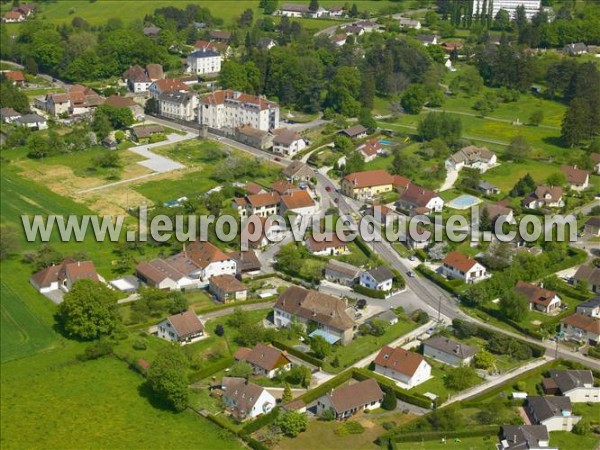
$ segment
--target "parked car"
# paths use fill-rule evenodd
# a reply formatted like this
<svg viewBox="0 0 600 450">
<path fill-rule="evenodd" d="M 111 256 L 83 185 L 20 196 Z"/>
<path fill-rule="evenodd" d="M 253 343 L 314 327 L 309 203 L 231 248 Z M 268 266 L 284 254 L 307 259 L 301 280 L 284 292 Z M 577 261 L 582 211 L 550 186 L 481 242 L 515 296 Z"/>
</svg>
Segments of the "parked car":
<svg viewBox="0 0 600 450">
<path fill-rule="evenodd" d="M 281 158 L 276 156 L 275 158 L 274 156 L 274 160 L 279 162 L 280 160 L 281 162 Z"/>
<path fill-rule="evenodd" d="M 329 186 L 326 186 L 325 189 L 327 192 L 331 192 L 332 190 L 333 189 Z"/>
<path fill-rule="evenodd" d="M 414 272 L 410 271 L 408 271 L 407 274 L 407 276 L 411 278 L 415 276 Z"/>
<path fill-rule="evenodd" d="M 367 301 L 364 299 L 359 299 L 357 302 L 356 306 L 360 309 L 364 309 L 366 306 L 367 305 Z"/>
<path fill-rule="evenodd" d="M 415 261 L 415 259 L 416 259 L 414 255 L 411 255 L 408 257 L 409 261 Z"/>
</svg>

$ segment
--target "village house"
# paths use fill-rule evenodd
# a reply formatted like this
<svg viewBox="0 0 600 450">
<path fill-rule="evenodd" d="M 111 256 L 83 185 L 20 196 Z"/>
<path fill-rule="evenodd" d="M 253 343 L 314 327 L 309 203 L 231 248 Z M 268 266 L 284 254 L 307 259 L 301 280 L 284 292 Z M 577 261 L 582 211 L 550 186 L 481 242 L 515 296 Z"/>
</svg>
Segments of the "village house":
<svg viewBox="0 0 600 450">
<path fill-rule="evenodd" d="M 285 230 L 285 226 L 268 219 L 266 216 L 253 216 L 259 219 L 260 224 L 259 234 L 256 233 L 256 224 L 254 220 L 248 220 L 244 222 L 241 236 L 242 242 L 247 242 L 250 247 L 256 249 L 261 249 L 274 242 L 278 242 L 280 241 Z"/>
<path fill-rule="evenodd" d="M 389 207 L 385 205 L 371 205 L 365 209 L 364 217 L 370 216 L 374 218 L 376 222 L 386 226 L 390 226 L 393 222 L 401 216 L 398 213 Z"/>
<path fill-rule="evenodd" d="M 247 216 L 255 215 L 261 217 L 266 217 L 277 214 L 279 210 L 280 196 L 277 192 L 268 192 L 254 195 L 248 195 L 246 198 L 246 212 Z"/>
<path fill-rule="evenodd" d="M 256 195 L 261 194 L 268 193 L 268 190 L 262 186 L 254 182 L 248 182 L 244 187 L 244 189 L 247 195 Z"/>
<path fill-rule="evenodd" d="M 441 44 L 442 49 L 446 52 L 449 53 L 460 50 L 463 48 L 463 43 L 459 41 L 453 41 L 449 42 L 445 42 Z"/>
<path fill-rule="evenodd" d="M 438 37 L 435 35 L 421 35 L 416 38 L 426 47 L 430 45 L 437 45 L 438 43 Z"/>
<path fill-rule="evenodd" d="M 397 207 L 409 212 L 412 216 L 415 213 L 421 214 L 422 213 L 428 214 L 432 212 L 441 212 L 444 205 L 443 199 L 434 192 L 428 189 L 422 187 L 415 184 L 411 183 L 404 192 L 402 192 L 400 197 L 396 204 Z"/>
<path fill-rule="evenodd" d="M 339 33 L 334 35 L 333 34 L 330 38 L 330 39 L 333 43 L 339 47 L 341 47 L 346 44 L 347 40 L 347 36 L 348 37 L 346 33 Z"/>
<path fill-rule="evenodd" d="M 431 367 L 425 360 L 422 355 L 400 348 L 394 348 L 385 345 L 374 360 L 375 372 L 398 381 L 402 384 L 404 388 L 410 389 L 426 381 L 431 378 Z"/>
<path fill-rule="evenodd" d="M 64 115 L 68 115 L 70 110 L 71 104 L 68 94 L 64 93 L 50 93 L 46 95 L 45 100 L 46 106 L 45 110 L 50 114 L 54 116 Z"/>
<path fill-rule="evenodd" d="M 14 23 L 23 22 L 25 19 L 25 17 L 21 12 L 17 11 L 9 11 L 4 14 L 4 15 L 2 19 L 2 22 L 7 23 Z"/>
<path fill-rule="evenodd" d="M 343 31 L 350 35 L 358 36 L 362 36 L 365 32 L 364 28 L 360 26 L 352 24 L 350 24 L 343 27 Z"/>
<path fill-rule="evenodd" d="M 367 130 L 364 126 L 360 125 L 355 125 L 339 132 L 339 134 L 343 135 L 352 139 L 359 139 L 367 137 Z"/>
<path fill-rule="evenodd" d="M 600 153 L 592 153 L 590 156 L 591 159 L 593 164 L 595 174 L 600 175 Z"/>
<path fill-rule="evenodd" d="M 9 71 L 11 70 L 7 71 L 2 72 L 2 73 L 6 79 L 6 80 L 11 81 L 14 85 L 18 86 L 22 86 L 24 85 L 26 80 L 24 75 L 23 72 L 19 71 Z"/>
<path fill-rule="evenodd" d="M 549 434 L 547 428 L 543 425 L 502 425 L 502 438 L 497 450 L 558 450 L 558 447 L 549 447 Z"/>
<path fill-rule="evenodd" d="M 155 37 L 159 35 L 160 34 L 161 28 L 156 26 L 151 25 L 153 26 L 148 26 L 143 28 L 143 32 L 144 36 L 149 37 Z"/>
<path fill-rule="evenodd" d="M 576 307 L 576 312 L 589 317 L 596 318 L 600 318 L 600 296 L 597 296 L 592 299 L 579 303 Z"/>
<path fill-rule="evenodd" d="M 343 194 L 349 197 L 359 200 L 369 200 L 382 194 L 393 190 L 396 184 L 401 182 L 403 177 L 395 177 L 391 175 L 385 170 L 381 169 L 352 173 L 347 175 L 341 180 L 340 187 Z"/>
<path fill-rule="evenodd" d="M 574 416 L 572 413 L 572 403 L 568 397 L 556 396 L 529 396 L 527 399 L 527 405 L 526 409 L 532 423 L 546 426 L 548 431 L 571 431 L 574 425 L 581 420 L 581 416 Z"/>
<path fill-rule="evenodd" d="M 309 181 L 314 175 L 313 170 L 306 164 L 300 161 L 295 160 L 291 162 L 283 171 L 283 175 L 289 179 L 293 181 Z"/>
<path fill-rule="evenodd" d="M 302 17 L 310 12 L 308 5 L 292 4 L 285 3 L 287 4 L 283 4 L 279 11 L 279 15 L 286 17 Z"/>
<path fill-rule="evenodd" d="M 257 256 L 255 251 L 251 250 L 242 251 L 230 252 L 228 253 L 231 257 L 236 263 L 237 271 L 236 275 L 241 276 L 245 274 L 249 274 L 258 273 L 262 267 L 260 261 Z"/>
<path fill-rule="evenodd" d="M 132 97 L 120 96 L 116 94 L 110 96 L 105 100 L 104 104 L 118 109 L 122 109 L 127 108 L 131 110 L 134 117 L 139 118 L 142 116 L 144 111 L 142 107 L 136 103 Z"/>
<path fill-rule="evenodd" d="M 339 420 L 348 418 L 361 411 L 376 409 L 380 407 L 383 400 L 384 394 L 376 380 L 372 379 L 367 379 L 359 382 L 347 384 L 337 388 L 317 400 L 317 414 L 319 415 L 328 410 L 333 410 L 335 419 Z"/>
<path fill-rule="evenodd" d="M 277 46 L 277 42 L 271 38 L 267 37 L 264 37 L 259 39 L 257 43 L 257 47 L 262 50 L 267 51 L 276 46 Z"/>
<path fill-rule="evenodd" d="M 559 187 L 550 187 L 541 185 L 537 187 L 533 193 L 523 199 L 523 207 L 531 209 L 537 209 L 545 207 L 554 208 L 561 208 L 565 205 L 563 198 L 563 189 Z"/>
<path fill-rule="evenodd" d="M 373 320 L 379 320 L 383 321 L 389 325 L 392 326 L 397 324 L 399 320 L 398 316 L 391 310 L 386 310 L 372 317 L 369 322 Z"/>
<path fill-rule="evenodd" d="M 269 132 L 255 128 L 249 125 L 245 125 L 235 129 L 235 139 L 239 142 L 263 150 L 267 150 L 273 148 L 273 136 Z"/>
<path fill-rule="evenodd" d="M 11 108 L 6 107 L 0 109 L 0 119 L 5 123 L 11 123 L 15 121 L 17 119 L 21 117 L 21 114 Z"/>
<path fill-rule="evenodd" d="M 48 128 L 47 120 L 43 117 L 37 114 L 26 114 L 14 120 L 13 123 L 20 126 L 27 126 L 25 127 L 41 130 Z"/>
<path fill-rule="evenodd" d="M 61 290 L 66 293 L 72 288 L 74 283 L 81 279 L 88 279 L 100 282 L 106 281 L 98 274 L 92 261 L 74 261 L 68 259 L 59 264 L 50 266 L 43 269 L 31 276 L 30 282 L 35 289 L 42 294 L 54 291 Z"/>
<path fill-rule="evenodd" d="M 600 319 L 579 313 L 576 313 L 561 320 L 561 332 L 567 340 L 571 340 L 592 345 L 597 345 L 600 341 Z"/>
<path fill-rule="evenodd" d="M 370 289 L 382 291 L 390 291 L 392 288 L 394 276 L 390 269 L 385 266 L 379 266 L 379 267 L 362 272 L 360 276 L 359 284 L 364 287 Z"/>
<path fill-rule="evenodd" d="M 573 167 L 565 165 L 561 166 L 561 170 L 566 176 L 567 182 L 571 190 L 578 191 L 583 191 L 589 187 L 589 171 L 578 169 L 577 167 Z"/>
<path fill-rule="evenodd" d="M 348 243 L 341 240 L 333 231 L 332 233 L 324 233 L 318 241 L 315 236 L 311 234 L 305 242 L 305 245 L 309 252 L 314 255 L 329 256 L 336 256 L 348 253 Z"/>
<path fill-rule="evenodd" d="M 579 43 L 571 43 L 564 46 L 563 51 L 566 54 L 570 56 L 579 56 L 587 53 L 588 52 L 588 48 L 586 44 L 582 42 L 577 42 Z"/>
<path fill-rule="evenodd" d="M 543 380 L 543 384 L 544 392 L 548 395 L 560 395 L 568 397 L 572 403 L 586 403 L 591 402 L 596 403 L 600 402 L 600 387 L 595 385 L 595 381 L 591 370 L 549 370 L 550 377 Z"/>
<path fill-rule="evenodd" d="M 317 291 L 304 289 L 298 286 L 290 286 L 279 296 L 274 308 L 274 321 L 277 328 L 290 327 L 293 322 L 299 323 L 306 327 L 310 323 L 317 324 L 317 329 L 310 334 L 311 338 L 316 335 L 321 336 L 332 344 L 338 342 L 342 345 L 348 345 L 353 339 L 355 323 L 353 319 L 354 314 L 353 309 L 340 299 Z"/>
<path fill-rule="evenodd" d="M 290 371 L 292 363 L 285 352 L 273 347 L 258 343 L 252 349 L 244 347 L 239 348 L 233 356 L 236 361 L 249 363 L 252 366 L 254 375 L 264 376 L 270 379 L 274 378 L 278 372 Z"/>
<path fill-rule="evenodd" d="M 273 182 L 270 188 L 272 191 L 276 192 L 281 195 L 285 195 L 294 193 L 299 191 L 302 189 L 298 186 L 297 186 L 289 181 L 285 180 L 280 180 Z"/>
<path fill-rule="evenodd" d="M 223 303 L 227 303 L 246 300 L 247 298 L 248 289 L 245 284 L 240 281 L 232 275 L 228 274 L 224 274 L 211 277 L 209 283 L 209 290 L 217 299 L 219 301 Z"/>
<path fill-rule="evenodd" d="M 245 125 L 264 131 L 268 131 L 279 128 L 279 107 L 276 103 L 269 101 L 262 97 L 230 90 L 219 90 L 200 98 L 200 105 L 198 109 L 199 124 L 212 128 L 223 130 L 229 134 L 234 134 L 234 130 L 238 127 Z"/>
<path fill-rule="evenodd" d="M 329 8 L 328 15 L 331 17 L 343 17 L 344 15 L 344 8 L 340 6 L 332 6 Z"/>
<path fill-rule="evenodd" d="M 578 269 L 574 275 L 574 280 L 579 283 L 580 282 L 584 282 L 588 284 L 588 288 L 592 293 L 600 294 L 600 268 L 590 265 L 581 265 Z"/>
<path fill-rule="evenodd" d="M 330 259 L 325 266 L 325 279 L 332 282 L 346 286 L 354 286 L 360 275 L 360 269 L 350 264 L 339 261 L 334 259 Z"/>
<path fill-rule="evenodd" d="M 179 79 L 175 78 L 165 78 L 153 81 L 148 88 L 148 91 L 151 97 L 157 99 L 163 94 L 173 92 L 190 92 L 189 86 Z"/>
<path fill-rule="evenodd" d="M 228 255 L 209 242 L 201 241 L 195 241 L 184 247 L 183 251 L 166 259 L 156 259 L 148 263 L 144 262 L 140 263 L 135 267 L 138 278 L 149 286 L 169 290 L 176 290 L 188 288 L 196 288 L 208 285 L 209 280 L 213 276 L 225 274 L 235 275 L 237 271 L 236 262 Z"/>
<path fill-rule="evenodd" d="M 204 326 L 193 311 L 189 310 L 168 317 L 157 325 L 157 333 L 158 337 L 166 340 L 184 345 L 196 342 L 204 337 Z"/>
<path fill-rule="evenodd" d="M 149 138 L 153 135 L 163 133 L 164 129 L 162 125 L 156 124 L 147 124 L 149 125 L 144 125 L 133 127 L 131 131 L 132 135 L 137 142 L 140 142 L 140 140 Z"/>
<path fill-rule="evenodd" d="M 222 396 L 223 402 L 227 411 L 238 421 L 242 421 L 255 418 L 260 415 L 269 413 L 274 407 L 276 403 L 276 399 L 264 388 L 243 378 L 235 377 L 223 377 L 221 384 Z"/>
<path fill-rule="evenodd" d="M 511 224 L 515 223 L 514 213 L 513 210 L 500 204 L 489 204 L 491 205 L 486 205 L 481 208 L 480 217 L 484 210 L 486 210 L 489 218 L 490 224 L 494 225 L 498 219 L 502 218 L 503 222 Z"/>
<path fill-rule="evenodd" d="M 280 154 L 291 158 L 306 147 L 306 143 L 299 133 L 293 130 L 286 129 L 282 129 L 273 137 L 273 153 Z"/>
<path fill-rule="evenodd" d="M 147 92 L 153 82 L 164 78 L 164 73 L 161 64 L 149 64 L 144 68 L 139 65 L 132 66 L 123 73 L 122 77 L 125 81 L 130 91 L 137 93 Z"/>
<path fill-rule="evenodd" d="M 216 74 L 220 72 L 222 57 L 216 50 L 203 48 L 194 51 L 187 56 L 187 67 L 186 71 L 198 75 Z"/>
<path fill-rule="evenodd" d="M 368 140 L 357 148 L 357 149 L 361 154 L 366 162 L 369 162 L 373 160 L 378 156 L 384 153 L 381 143 L 377 140 Z"/>
<path fill-rule="evenodd" d="M 198 97 L 192 92 L 170 91 L 159 95 L 158 99 L 159 111 L 159 115 L 163 117 L 185 121 L 193 121 L 196 117 L 196 111 L 198 103 Z"/>
<path fill-rule="evenodd" d="M 296 214 L 299 216 L 310 216 L 315 215 L 318 211 L 318 205 L 306 190 L 298 190 L 296 191 L 287 193 L 280 196 L 280 210 L 281 214 L 292 213 Z"/>
<path fill-rule="evenodd" d="M 363 28 L 366 33 L 369 33 L 375 31 L 380 27 L 377 23 L 370 20 L 362 20 L 358 22 L 357 21 L 356 26 Z"/>
<path fill-rule="evenodd" d="M 418 20 L 412 19 L 405 17 L 401 17 L 398 19 L 399 25 L 402 28 L 408 28 L 420 30 L 422 26 L 420 21 Z"/>
<path fill-rule="evenodd" d="M 449 365 L 457 367 L 460 366 L 468 366 L 471 362 L 478 350 L 474 347 L 452 340 L 440 335 L 431 337 L 431 338 L 423 342 L 423 355 L 437 360 Z"/>
<path fill-rule="evenodd" d="M 468 284 L 476 283 L 486 278 L 487 276 L 486 268 L 475 260 L 457 251 L 453 251 L 448 253 L 442 261 L 443 265 L 441 269 L 443 274 L 449 279 L 459 279 Z"/>
<path fill-rule="evenodd" d="M 592 236 L 599 237 L 600 237 L 600 217 L 591 217 L 585 222 L 584 229 L 585 234 Z"/>
<path fill-rule="evenodd" d="M 548 314 L 556 314 L 560 312 L 562 303 L 560 298 L 556 292 L 545 289 L 541 286 L 537 286 L 534 284 L 523 281 L 518 281 L 515 287 L 515 291 L 527 298 L 530 310 L 536 310 Z"/>
<path fill-rule="evenodd" d="M 483 173 L 497 164 L 497 158 L 495 154 L 484 147 L 477 147 L 472 145 L 463 148 L 452 155 L 445 161 L 446 169 L 459 171 L 464 167 L 476 169 Z"/>
<path fill-rule="evenodd" d="M 500 193 L 501 191 L 498 187 L 490 183 L 480 180 L 477 186 L 477 190 L 487 196 L 496 195 Z"/>
</svg>

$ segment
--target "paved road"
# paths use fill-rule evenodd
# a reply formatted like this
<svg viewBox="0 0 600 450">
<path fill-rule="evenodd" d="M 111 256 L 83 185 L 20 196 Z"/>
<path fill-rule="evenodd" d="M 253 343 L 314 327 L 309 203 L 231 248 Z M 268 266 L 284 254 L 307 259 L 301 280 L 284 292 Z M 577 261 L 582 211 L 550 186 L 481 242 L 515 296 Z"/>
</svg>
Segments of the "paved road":
<svg viewBox="0 0 600 450">
<path fill-rule="evenodd" d="M 258 310 L 272 308 L 276 302 L 273 300 L 268 300 L 263 302 L 250 304 L 241 304 L 233 306 L 232 307 L 201 314 L 197 315 L 199 319 L 204 322 L 208 320 L 220 317 L 227 315 L 232 314 L 237 307 L 244 311 L 254 311 Z"/>
<path fill-rule="evenodd" d="M 444 182 L 438 191 L 442 192 L 453 188 L 459 176 L 459 171 L 455 170 L 448 170 L 447 173 L 446 178 Z"/>
<path fill-rule="evenodd" d="M 196 134 L 189 132 L 185 135 L 175 134 L 169 134 L 166 141 L 145 145 L 128 148 L 131 151 L 148 159 L 138 162 L 138 164 L 148 168 L 158 173 L 164 173 L 176 170 L 185 169 L 184 165 L 161 155 L 158 155 L 150 150 L 153 149 L 196 138 Z"/>
<path fill-rule="evenodd" d="M 512 120 L 497 118 L 488 116 L 482 117 L 479 115 L 472 113 L 441 108 L 434 108 L 424 107 L 424 109 L 428 111 L 439 112 L 445 112 L 460 115 L 478 118 L 480 119 L 499 122 L 508 123 L 517 126 Z M 561 128 L 553 126 L 545 125 L 540 124 L 536 127 L 541 128 L 556 130 L 561 130 Z M 526 123 L 522 123 L 518 126 L 526 126 Z"/>
</svg>

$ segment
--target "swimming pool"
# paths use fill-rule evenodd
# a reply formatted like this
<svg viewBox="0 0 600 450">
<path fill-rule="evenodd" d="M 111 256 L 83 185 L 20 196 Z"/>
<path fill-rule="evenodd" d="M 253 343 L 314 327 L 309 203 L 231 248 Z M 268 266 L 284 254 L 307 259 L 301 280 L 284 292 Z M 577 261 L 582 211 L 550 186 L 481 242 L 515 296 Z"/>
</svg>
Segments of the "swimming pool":
<svg viewBox="0 0 600 450">
<path fill-rule="evenodd" d="M 452 200 L 447 204 L 448 207 L 459 210 L 464 210 L 476 205 L 482 202 L 482 200 L 472 195 L 465 194 L 459 196 Z"/>
<path fill-rule="evenodd" d="M 393 142 L 385 140 L 381 140 L 378 142 L 382 145 L 387 145 L 385 146 L 393 145 Z"/>
</svg>

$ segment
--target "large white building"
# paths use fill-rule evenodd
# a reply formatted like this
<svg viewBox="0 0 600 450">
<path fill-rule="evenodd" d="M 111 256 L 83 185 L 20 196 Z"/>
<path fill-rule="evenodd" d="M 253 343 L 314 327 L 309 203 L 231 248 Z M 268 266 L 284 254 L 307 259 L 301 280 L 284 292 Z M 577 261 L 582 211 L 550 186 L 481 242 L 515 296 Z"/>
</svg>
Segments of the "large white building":
<svg viewBox="0 0 600 450">
<path fill-rule="evenodd" d="M 234 134 L 236 128 L 248 125 L 258 130 L 267 131 L 278 128 L 280 112 L 277 104 L 262 97 L 231 90 L 218 90 L 200 99 L 200 105 L 198 111 L 199 124 L 218 129 L 223 129 L 230 134 Z"/>
<path fill-rule="evenodd" d="M 210 49 L 202 48 L 188 55 L 187 59 L 188 69 L 189 72 L 199 75 L 208 74 L 215 74 L 220 72 L 221 68 L 221 56 L 217 51 Z"/>
<path fill-rule="evenodd" d="M 160 116 L 175 119 L 187 121 L 195 120 L 196 116 L 195 116 L 198 100 L 195 94 L 188 92 L 171 91 L 161 94 L 158 98 Z"/>
<path fill-rule="evenodd" d="M 500 9 L 505 9 L 509 14 L 511 19 L 514 19 L 517 7 L 524 5 L 527 18 L 530 19 L 537 13 L 538 13 L 541 7 L 541 0 L 473 0 L 473 15 L 479 15 L 483 13 L 483 8 L 490 5 L 492 10 L 492 18 L 495 18 Z"/>
</svg>

